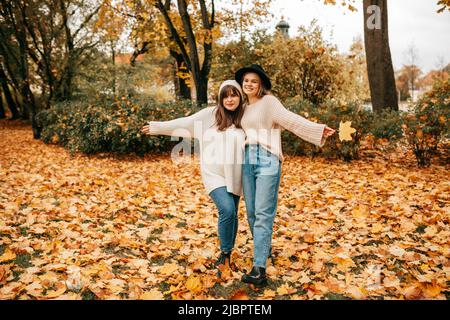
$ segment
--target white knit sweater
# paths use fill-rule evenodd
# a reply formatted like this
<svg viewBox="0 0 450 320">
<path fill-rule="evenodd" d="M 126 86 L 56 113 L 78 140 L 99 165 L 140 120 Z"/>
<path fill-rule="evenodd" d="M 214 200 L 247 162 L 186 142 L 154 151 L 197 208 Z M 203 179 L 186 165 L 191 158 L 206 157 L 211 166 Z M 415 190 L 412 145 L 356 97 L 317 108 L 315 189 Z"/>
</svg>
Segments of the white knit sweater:
<svg viewBox="0 0 450 320">
<path fill-rule="evenodd" d="M 242 167 L 245 142 L 245 135 L 243 129 L 238 129 L 233 126 L 222 132 L 217 130 L 215 123 L 215 107 L 208 107 L 191 116 L 163 122 L 157 122 L 153 121 L 149 122 L 151 135 L 164 135 L 188 138 L 195 138 L 199 140 L 200 152 L 201 175 L 206 190 L 208 194 L 212 191 L 220 187 L 226 187 L 228 192 L 238 195 L 242 195 Z"/>
<path fill-rule="evenodd" d="M 283 160 L 281 141 L 281 131 L 283 128 L 288 130 L 295 134 L 304 140 L 321 147 L 326 143 L 323 134 L 326 125 L 313 122 L 306 119 L 299 115 L 287 110 L 277 98 L 271 95 L 267 95 L 255 103 L 246 106 L 245 112 L 241 122 L 242 127 L 247 135 L 246 144 L 259 144 L 269 151 L 273 154 L 278 156 L 281 161 Z"/>
</svg>

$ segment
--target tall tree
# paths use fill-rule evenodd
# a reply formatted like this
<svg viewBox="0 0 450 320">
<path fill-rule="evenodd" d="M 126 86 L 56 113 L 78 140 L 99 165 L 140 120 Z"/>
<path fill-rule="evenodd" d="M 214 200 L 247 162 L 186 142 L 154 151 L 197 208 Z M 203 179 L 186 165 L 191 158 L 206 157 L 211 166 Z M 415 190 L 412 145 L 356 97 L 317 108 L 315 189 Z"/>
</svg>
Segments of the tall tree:
<svg viewBox="0 0 450 320">
<path fill-rule="evenodd" d="M 221 9 L 217 8 L 218 2 L 214 0 L 147 0 L 125 1 L 117 1 L 114 7 L 109 2 L 109 6 L 124 10 L 130 16 L 135 18 L 138 29 L 144 30 L 145 37 L 141 37 L 141 44 L 153 39 L 158 39 L 159 43 L 163 43 L 169 48 L 172 55 L 176 58 L 178 67 L 182 66 L 186 68 L 186 73 L 179 69 L 177 74 L 187 73 L 192 79 L 198 103 L 206 103 L 208 99 L 208 82 L 211 69 L 213 48 L 215 41 L 221 36 L 220 28 L 226 26 L 231 20 L 245 18 L 245 25 L 269 14 L 267 10 L 270 0 L 228 0 L 220 3 Z M 242 11 L 245 17 L 231 16 L 225 8 L 237 2 L 241 2 L 247 5 L 254 5 L 253 10 Z M 149 29 L 150 25 L 157 26 L 153 30 Z M 159 28 L 157 24 L 164 25 L 163 29 Z"/>
<path fill-rule="evenodd" d="M 397 93 L 394 73 L 389 42 L 388 27 L 388 15 L 387 0 L 363 0 L 364 20 L 364 37 L 367 62 L 367 68 L 371 95 L 372 107 L 375 112 L 380 112 L 385 109 L 399 110 Z"/>
<path fill-rule="evenodd" d="M 398 110 L 398 100 L 389 42 L 388 29 L 388 15 L 387 0 L 363 0 L 364 20 L 364 35 L 368 74 L 370 87 L 373 110 L 377 112 L 389 108 L 389 109 Z M 440 13 L 450 9 L 450 0 L 439 0 L 436 4 L 441 7 L 436 11 Z M 341 4 L 348 7 L 351 11 L 356 11 L 354 5 L 356 0 L 342 0 Z M 321 0 L 326 4 L 336 5 L 336 0 Z"/>
<path fill-rule="evenodd" d="M 4 109 L 3 99 L 2 90 L 0 90 L 0 119 L 2 119 L 6 118 L 5 107 Z"/>
<path fill-rule="evenodd" d="M 13 88 L 8 85 L 8 81 L 1 65 L 0 66 L 0 80 L 1 88 L 3 92 L 5 97 L 5 101 L 10 111 L 12 116 L 11 117 L 12 120 L 20 118 L 20 111 L 18 110 L 17 103 L 13 97 L 13 95 L 11 92 L 11 88 Z"/>
<path fill-rule="evenodd" d="M 3 23 L 0 29 L 0 34 L 2 38 L 0 42 L 0 55 L 3 57 L 2 62 L 2 82 L 7 79 L 6 86 L 2 86 L 5 93 L 10 90 L 5 89 L 9 85 L 14 86 L 16 93 L 20 94 L 22 102 L 21 118 L 25 119 L 31 118 L 34 138 L 39 138 L 40 132 L 36 124 L 35 118 L 36 110 L 36 103 L 34 95 L 30 87 L 30 65 L 28 59 L 29 46 L 27 40 L 27 36 L 24 19 L 25 13 L 24 3 L 20 1 L 15 1 L 11 2 L 4 0 L 0 0 L 0 14 Z"/>
</svg>

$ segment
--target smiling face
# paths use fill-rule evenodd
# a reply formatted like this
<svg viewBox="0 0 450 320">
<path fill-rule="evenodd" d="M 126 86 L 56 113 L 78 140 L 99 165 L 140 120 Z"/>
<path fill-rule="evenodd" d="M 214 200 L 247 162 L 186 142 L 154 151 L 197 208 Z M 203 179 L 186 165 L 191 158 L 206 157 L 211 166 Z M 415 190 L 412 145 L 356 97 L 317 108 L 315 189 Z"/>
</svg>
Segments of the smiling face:
<svg viewBox="0 0 450 320">
<path fill-rule="evenodd" d="M 227 89 L 221 96 L 222 100 L 222 106 L 227 110 L 232 112 L 236 110 L 239 106 L 241 102 L 241 98 L 239 94 L 236 89 L 232 88 L 224 88 Z"/>
<path fill-rule="evenodd" d="M 247 73 L 246 75 L 245 73 L 243 80 L 243 85 L 242 83 L 244 93 L 250 98 L 258 96 L 259 91 L 260 93 L 261 83 L 261 79 L 258 74 L 254 73 Z"/>
<path fill-rule="evenodd" d="M 219 131 L 223 131 L 233 125 L 237 128 L 241 128 L 241 121 L 243 114 L 244 110 L 243 105 L 243 98 L 239 90 L 235 87 L 231 85 L 227 85 L 222 88 L 219 94 L 218 101 L 218 106 L 216 114 L 216 125 Z"/>
</svg>

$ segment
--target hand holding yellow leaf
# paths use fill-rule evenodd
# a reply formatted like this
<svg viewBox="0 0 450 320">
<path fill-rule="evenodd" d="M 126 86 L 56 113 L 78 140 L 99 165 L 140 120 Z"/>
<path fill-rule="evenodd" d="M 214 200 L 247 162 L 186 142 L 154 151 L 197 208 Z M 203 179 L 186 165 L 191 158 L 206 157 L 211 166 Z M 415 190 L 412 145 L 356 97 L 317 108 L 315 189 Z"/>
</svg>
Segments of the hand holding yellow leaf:
<svg viewBox="0 0 450 320">
<path fill-rule="evenodd" d="M 351 127 L 351 121 L 346 121 L 348 122 L 340 122 L 339 131 L 339 138 L 341 142 L 344 141 L 352 141 L 352 139 L 351 134 L 356 132 L 356 130 L 355 129 Z"/>
</svg>

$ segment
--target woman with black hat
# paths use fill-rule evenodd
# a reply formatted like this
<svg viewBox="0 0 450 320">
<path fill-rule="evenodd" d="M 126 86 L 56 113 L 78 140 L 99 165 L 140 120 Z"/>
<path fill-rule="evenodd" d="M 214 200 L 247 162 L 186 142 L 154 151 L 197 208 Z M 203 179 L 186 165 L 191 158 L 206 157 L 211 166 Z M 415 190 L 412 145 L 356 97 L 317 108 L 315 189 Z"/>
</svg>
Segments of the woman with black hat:
<svg viewBox="0 0 450 320">
<path fill-rule="evenodd" d="M 276 214 L 281 172 L 281 164 L 283 157 L 281 146 L 281 129 L 287 129 L 306 141 L 321 147 L 325 144 L 326 139 L 336 132 L 324 124 L 315 123 L 287 110 L 277 98 L 268 93 L 272 86 L 270 79 L 261 66 L 255 64 L 249 67 L 242 68 L 236 72 L 235 79 L 242 86 L 247 102 L 241 124 L 246 134 L 245 158 L 242 172 L 244 197 L 247 211 L 247 218 L 253 236 L 254 246 L 253 267 L 249 274 L 244 274 L 242 281 L 246 283 L 251 283 L 257 285 L 263 285 L 267 283 L 267 279 L 265 271 L 267 258 L 271 255 L 271 245 L 274 219 Z"/>
</svg>

